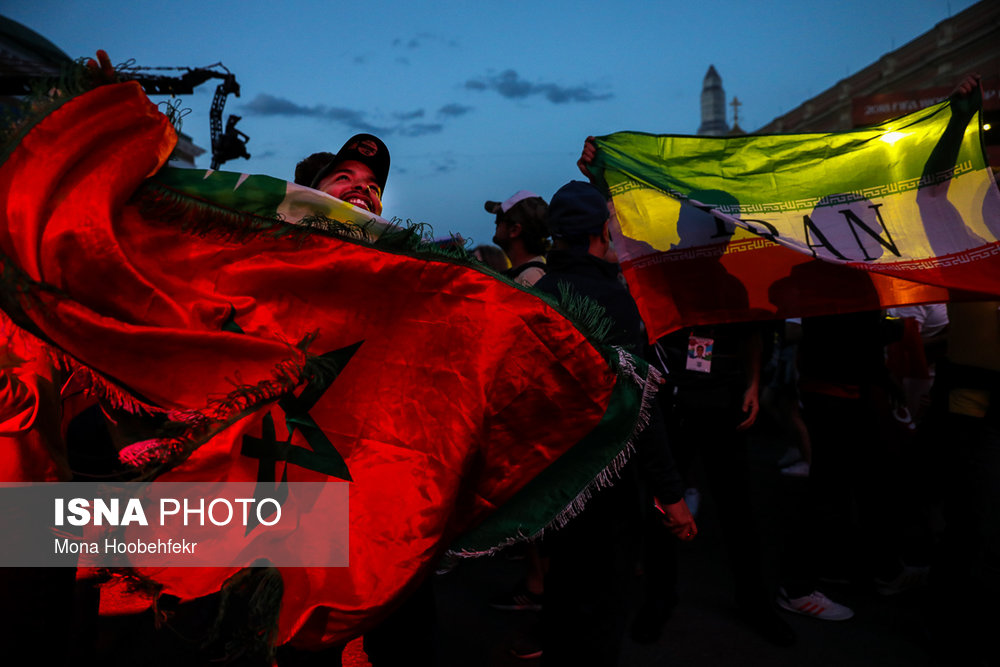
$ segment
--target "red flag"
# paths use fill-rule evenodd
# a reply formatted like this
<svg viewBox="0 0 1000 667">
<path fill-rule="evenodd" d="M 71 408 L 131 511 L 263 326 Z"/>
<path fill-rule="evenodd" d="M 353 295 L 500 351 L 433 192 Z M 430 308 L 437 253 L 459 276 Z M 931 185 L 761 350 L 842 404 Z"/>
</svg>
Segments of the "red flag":
<svg viewBox="0 0 1000 667">
<path fill-rule="evenodd" d="M 123 460 L 167 466 L 159 480 L 350 481 L 350 568 L 284 568 L 279 640 L 312 644 L 343 640 L 375 622 L 424 576 L 451 541 L 507 502 L 581 440 L 599 449 L 572 486 L 548 485 L 531 524 L 536 531 L 573 501 L 605 467 L 619 463 L 642 409 L 643 387 L 628 357 L 617 373 L 606 360 L 612 353 L 592 341 L 550 301 L 500 278 L 480 264 L 421 249 L 411 233 L 384 236 L 374 243 L 358 234 L 297 229 L 278 220 L 247 224 L 255 215 L 142 182 L 163 164 L 174 142 L 174 132 L 134 83 L 102 87 L 67 103 L 33 127 L 0 168 L 0 191 L 4 192 L 0 244 L 8 280 L 4 308 L 18 324 L 45 341 L 73 367 L 88 372 L 104 398 L 128 409 L 150 411 L 169 423 L 122 451 Z M 184 599 L 217 591 L 233 569 L 170 569 L 140 573 Z M 304 530 L 302 549 L 328 549 L 322 530 Z M 608 429 L 601 439 L 590 438 L 598 427 Z M 514 534 L 529 524 L 511 524 Z"/>
</svg>

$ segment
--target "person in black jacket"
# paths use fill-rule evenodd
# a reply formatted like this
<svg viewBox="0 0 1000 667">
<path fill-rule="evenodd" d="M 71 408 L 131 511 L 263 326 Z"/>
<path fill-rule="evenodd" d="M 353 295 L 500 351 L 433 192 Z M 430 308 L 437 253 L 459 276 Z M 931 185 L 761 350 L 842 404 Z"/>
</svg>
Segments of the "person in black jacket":
<svg viewBox="0 0 1000 667">
<path fill-rule="evenodd" d="M 600 491 L 565 528 L 545 536 L 550 565 L 545 581 L 546 601 L 542 608 L 542 663 L 554 665 L 616 665 L 628 615 L 626 592 L 638 555 L 639 536 L 644 512 L 653 511 L 654 502 L 663 514 L 663 521 L 679 539 L 692 540 L 698 531 L 683 498 L 683 488 L 670 456 L 661 417 L 654 408 L 649 425 L 636 440 L 636 454 L 613 487 Z M 609 342 L 637 352 L 643 347 L 642 327 L 638 309 L 625 287 L 618 281 L 618 266 L 606 260 L 610 244 L 608 229 L 609 212 L 604 196 L 589 183 L 574 181 L 563 186 L 550 200 L 547 223 L 556 245 L 549 255 L 547 273 L 534 286 L 556 296 L 567 289 L 597 302 L 613 322 Z"/>
</svg>

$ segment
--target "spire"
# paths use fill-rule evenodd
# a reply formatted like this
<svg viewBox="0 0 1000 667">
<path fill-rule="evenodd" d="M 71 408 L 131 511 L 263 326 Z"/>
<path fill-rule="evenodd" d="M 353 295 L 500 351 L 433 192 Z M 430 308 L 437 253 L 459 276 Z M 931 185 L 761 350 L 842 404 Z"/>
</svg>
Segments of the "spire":
<svg viewBox="0 0 1000 667">
<path fill-rule="evenodd" d="M 725 95 L 722 85 L 721 78 L 715 69 L 711 64 L 704 79 L 701 97 L 701 124 L 697 132 L 699 135 L 722 136 L 728 134 L 729 128 L 726 122 Z"/>
<path fill-rule="evenodd" d="M 743 105 L 738 99 L 735 95 L 730 105 L 733 109 L 733 124 L 731 129 L 728 134 L 731 136 L 744 135 L 747 133 L 739 126 L 739 107 Z"/>
</svg>

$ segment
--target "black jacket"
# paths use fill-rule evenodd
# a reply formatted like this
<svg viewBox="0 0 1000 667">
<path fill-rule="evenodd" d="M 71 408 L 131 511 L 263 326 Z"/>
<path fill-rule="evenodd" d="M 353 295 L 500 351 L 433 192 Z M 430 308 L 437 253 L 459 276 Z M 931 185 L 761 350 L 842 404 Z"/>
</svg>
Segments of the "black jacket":
<svg viewBox="0 0 1000 667">
<path fill-rule="evenodd" d="M 547 273 L 535 284 L 535 288 L 558 297 L 560 293 L 560 283 L 567 284 L 578 294 L 592 299 L 602 306 L 613 322 L 609 338 L 610 344 L 619 345 L 640 356 L 645 347 L 642 323 L 636 304 L 626 288 L 618 279 L 619 266 L 592 255 L 554 249 L 547 258 Z M 666 432 L 658 404 L 650 405 L 650 425 L 635 439 L 636 457 L 639 474 L 649 491 L 663 503 L 672 504 L 683 497 L 683 485 L 669 449 Z M 627 479 L 627 470 L 622 479 Z"/>
</svg>

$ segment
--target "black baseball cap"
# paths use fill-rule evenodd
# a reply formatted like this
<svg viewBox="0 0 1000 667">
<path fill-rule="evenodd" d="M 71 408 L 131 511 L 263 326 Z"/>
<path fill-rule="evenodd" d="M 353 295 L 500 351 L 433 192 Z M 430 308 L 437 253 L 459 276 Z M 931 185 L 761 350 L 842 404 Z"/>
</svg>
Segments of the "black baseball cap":
<svg viewBox="0 0 1000 667">
<path fill-rule="evenodd" d="M 372 171 L 379 186 L 380 190 L 384 191 L 390 164 L 389 152 L 385 144 L 376 136 L 369 134 L 358 134 L 349 139 L 328 164 L 318 171 L 311 183 L 311 188 L 316 188 L 324 178 L 334 171 L 339 164 L 348 161 L 356 161 L 368 166 Z"/>
<path fill-rule="evenodd" d="M 599 234 L 610 215 L 605 197 L 599 190 L 589 183 L 581 181 L 571 181 L 560 188 L 551 198 L 546 218 L 546 222 L 554 239 L 577 239 L 592 234 Z"/>
</svg>

